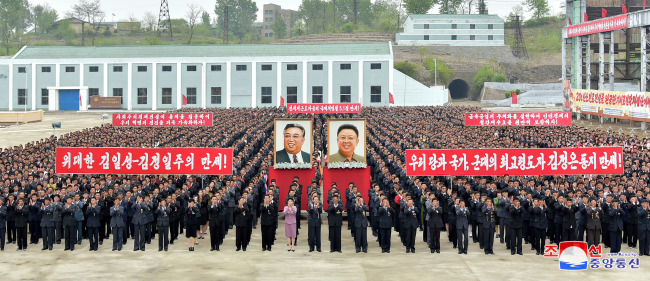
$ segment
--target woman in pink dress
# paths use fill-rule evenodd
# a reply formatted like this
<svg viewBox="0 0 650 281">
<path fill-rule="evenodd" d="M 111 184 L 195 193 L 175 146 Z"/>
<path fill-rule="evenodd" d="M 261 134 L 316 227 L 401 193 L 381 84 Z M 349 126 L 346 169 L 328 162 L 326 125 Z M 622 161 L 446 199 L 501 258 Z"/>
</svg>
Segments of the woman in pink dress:
<svg viewBox="0 0 650 281">
<path fill-rule="evenodd" d="M 287 206 L 284 207 L 285 221 L 285 235 L 288 239 L 289 248 L 288 251 L 295 251 L 295 246 L 294 248 L 296 236 L 296 219 L 297 207 L 294 206 L 294 201 L 291 197 L 287 202 Z"/>
</svg>

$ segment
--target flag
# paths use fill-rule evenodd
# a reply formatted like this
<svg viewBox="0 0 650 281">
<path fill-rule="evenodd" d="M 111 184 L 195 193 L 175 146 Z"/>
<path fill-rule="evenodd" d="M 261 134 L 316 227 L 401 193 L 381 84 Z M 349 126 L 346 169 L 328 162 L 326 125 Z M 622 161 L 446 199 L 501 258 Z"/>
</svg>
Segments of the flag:
<svg viewBox="0 0 650 281">
<path fill-rule="evenodd" d="M 586 12 L 584 14 L 584 22 L 587 22 L 588 20 L 588 16 Z"/>
<path fill-rule="evenodd" d="M 187 99 L 186 95 L 183 94 L 182 97 L 183 98 L 182 105 L 187 105 Z"/>
<path fill-rule="evenodd" d="M 601 7 L 602 12 L 602 16 L 603 18 L 607 17 L 607 13 L 606 9 L 602 8 Z"/>
<path fill-rule="evenodd" d="M 572 25 L 572 22 L 570 17 L 568 19 L 569 21 L 569 25 Z"/>
<path fill-rule="evenodd" d="M 627 9 L 624 3 L 622 3 L 622 13 L 627 13 Z"/>
<path fill-rule="evenodd" d="M 82 107 L 82 99 L 80 94 L 79 97 L 79 107 Z"/>
<path fill-rule="evenodd" d="M 280 103 L 280 107 L 284 107 L 285 101 L 283 97 L 284 96 L 281 96 Z"/>
<path fill-rule="evenodd" d="M 389 104 L 394 104 L 394 98 L 393 94 L 389 92 Z"/>
</svg>

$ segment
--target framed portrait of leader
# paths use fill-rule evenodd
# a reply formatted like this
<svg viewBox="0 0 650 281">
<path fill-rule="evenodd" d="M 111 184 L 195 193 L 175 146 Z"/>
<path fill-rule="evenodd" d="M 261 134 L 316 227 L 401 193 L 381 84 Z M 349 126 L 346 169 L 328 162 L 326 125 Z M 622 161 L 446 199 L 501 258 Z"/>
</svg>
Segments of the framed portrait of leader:
<svg viewBox="0 0 650 281">
<path fill-rule="evenodd" d="M 313 144 L 312 135 L 313 137 L 312 119 L 275 119 L 274 130 L 275 134 L 274 149 L 274 165 L 282 163 L 291 164 L 300 164 L 304 163 L 312 165 Z"/>
<path fill-rule="evenodd" d="M 328 163 L 345 162 L 355 162 L 366 163 L 366 119 L 328 119 L 328 124 L 327 128 L 328 134 Z"/>
</svg>

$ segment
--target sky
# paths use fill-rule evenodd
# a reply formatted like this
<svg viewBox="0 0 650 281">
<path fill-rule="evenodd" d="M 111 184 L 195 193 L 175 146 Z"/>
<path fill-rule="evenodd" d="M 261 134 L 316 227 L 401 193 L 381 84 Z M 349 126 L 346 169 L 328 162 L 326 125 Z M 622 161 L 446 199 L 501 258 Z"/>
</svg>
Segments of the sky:
<svg viewBox="0 0 650 281">
<path fill-rule="evenodd" d="M 151 12 L 158 15 L 160 7 L 161 0 L 101 0 L 101 7 L 106 13 L 106 21 L 111 21 L 126 20 L 131 15 L 141 19 L 146 12 Z M 184 18 L 190 4 L 195 4 L 207 11 L 214 17 L 214 12 L 215 0 L 168 0 L 171 18 Z M 520 4 L 527 10 L 523 4 L 524 0 L 485 0 L 490 14 L 496 14 L 502 17 L 506 17 L 515 5 Z M 78 2 L 77 0 L 28 0 L 31 5 L 42 4 L 47 3 L 57 11 L 62 18 L 71 9 L 72 5 Z M 302 0 L 257 0 L 258 10 L 258 14 L 257 21 L 261 21 L 263 12 L 262 5 L 272 3 L 279 5 L 284 9 L 298 10 Z M 551 10 L 551 14 L 558 14 L 560 12 L 560 6 L 561 0 L 548 0 Z M 431 13 L 437 13 L 437 7 L 428 12 Z M 530 12 L 525 12 L 525 18 L 530 18 Z"/>
</svg>

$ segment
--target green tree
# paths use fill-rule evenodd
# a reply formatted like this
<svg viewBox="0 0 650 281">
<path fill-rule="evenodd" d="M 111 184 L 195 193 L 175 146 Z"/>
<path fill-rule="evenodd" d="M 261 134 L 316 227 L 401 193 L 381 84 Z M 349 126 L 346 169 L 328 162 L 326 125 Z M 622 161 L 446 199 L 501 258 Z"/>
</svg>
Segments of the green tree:
<svg viewBox="0 0 650 281">
<path fill-rule="evenodd" d="M 32 8 L 32 16 L 34 28 L 34 32 L 38 34 L 45 34 L 49 32 L 58 17 L 58 13 L 53 9 L 47 4 L 41 5 L 37 5 Z"/>
<path fill-rule="evenodd" d="M 303 19 L 299 19 L 294 22 L 294 23 L 292 31 L 293 32 L 292 36 L 302 36 L 306 34 L 306 31 L 305 26 L 302 20 Z"/>
<path fill-rule="evenodd" d="M 257 12 L 258 10 L 256 2 L 249 0 L 216 0 L 215 11 L 217 18 L 218 27 L 224 28 L 225 12 L 225 7 L 228 6 L 228 23 L 229 31 L 241 40 L 243 39 L 246 34 L 255 32 L 254 29 L 253 24 L 257 17 Z"/>
<path fill-rule="evenodd" d="M 58 22 L 58 24 L 55 30 L 54 31 L 55 38 L 59 39 L 60 40 L 64 40 L 66 43 L 66 45 L 71 45 L 72 41 L 75 37 L 75 32 L 70 26 L 70 21 L 67 19 Z"/>
<path fill-rule="evenodd" d="M 203 25 L 209 27 L 211 26 L 211 19 L 209 13 L 207 11 L 203 11 L 201 16 L 202 24 Z"/>
<path fill-rule="evenodd" d="M 439 0 L 440 7 L 439 9 L 439 13 L 442 14 L 457 14 L 461 12 L 462 6 L 464 0 Z"/>
<path fill-rule="evenodd" d="M 398 18 L 404 19 L 405 17 L 400 14 L 399 3 L 394 0 L 377 0 L 371 5 L 372 15 L 372 28 L 378 31 L 394 33 L 398 32 L 399 23 Z"/>
<path fill-rule="evenodd" d="M 278 39 L 283 39 L 286 37 L 287 33 L 287 27 L 285 22 L 283 18 L 281 17 L 277 17 L 272 27 L 273 33 L 275 38 Z"/>
<path fill-rule="evenodd" d="M 445 62 L 439 59 L 435 60 L 431 57 L 424 58 L 424 64 L 426 69 L 429 70 L 429 74 L 430 82 L 433 83 L 437 81 L 438 84 L 448 85 L 451 81 L 452 76 L 453 77 L 454 73 Z"/>
<path fill-rule="evenodd" d="M 186 15 L 189 28 L 189 34 L 188 45 L 191 44 L 192 39 L 194 34 L 194 28 L 197 22 L 199 17 L 202 13 L 202 8 L 195 4 L 189 4 L 188 7 L 189 9 Z"/>
<path fill-rule="evenodd" d="M 20 41 L 20 38 L 28 25 L 28 21 L 30 17 L 29 6 L 27 0 L 0 0 L 0 40 L 6 51 L 6 55 L 9 55 L 10 48 L 13 40 Z"/>
<path fill-rule="evenodd" d="M 398 62 L 394 63 L 394 68 L 399 71 L 412 78 L 417 80 L 418 72 L 418 65 L 415 65 L 417 64 L 406 61 L 402 61 L 404 62 Z"/>
<path fill-rule="evenodd" d="M 85 27 L 86 23 L 90 23 L 91 27 L 92 44 L 94 45 L 95 36 L 99 28 L 99 22 L 103 21 L 105 14 L 101 9 L 101 5 L 100 0 L 79 0 L 78 3 L 73 5 L 72 10 L 68 15 L 68 17 L 73 17 L 82 20 L 82 46 L 85 46 L 85 39 L 86 33 Z"/>
<path fill-rule="evenodd" d="M 428 11 L 432 8 L 434 4 L 436 4 L 437 0 L 404 0 L 405 7 L 407 11 L 408 14 L 427 14 Z"/>
<path fill-rule="evenodd" d="M 532 12 L 534 17 L 537 19 L 541 19 L 540 18 L 548 15 L 550 11 L 547 0 L 526 0 L 525 3 L 527 7 L 528 5 L 528 10 Z"/>
</svg>

